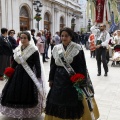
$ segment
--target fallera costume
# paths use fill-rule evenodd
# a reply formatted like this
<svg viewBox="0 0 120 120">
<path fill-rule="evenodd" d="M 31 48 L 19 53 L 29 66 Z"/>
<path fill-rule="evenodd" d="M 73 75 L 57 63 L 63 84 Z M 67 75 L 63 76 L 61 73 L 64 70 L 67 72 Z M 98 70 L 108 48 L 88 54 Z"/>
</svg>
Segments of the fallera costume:
<svg viewBox="0 0 120 120">
<path fill-rule="evenodd" d="M 114 62 L 115 61 L 120 61 L 120 35 L 119 37 L 118 35 L 114 37 L 114 41 L 115 45 L 114 44 L 114 49 L 113 58 L 112 56 Z"/>
<path fill-rule="evenodd" d="M 37 116 L 41 114 L 42 109 L 43 105 L 42 106 L 43 100 L 43 99 L 38 91 L 38 90 L 35 84 L 31 78 L 29 74 L 28 76 L 29 71 L 26 72 L 26 71 L 22 65 L 20 60 L 18 56 L 17 57 L 18 52 L 21 52 L 21 55 L 33 72 L 34 70 L 37 78 L 41 78 L 39 82 L 43 82 L 44 80 L 43 68 L 42 63 L 40 59 L 41 59 L 38 52 L 37 48 L 33 45 L 29 44 L 24 50 L 21 49 L 21 45 L 20 45 L 15 49 L 14 54 L 14 61 L 12 67 L 13 69 L 14 67 L 15 71 L 12 77 L 8 79 L 8 80 L 2 92 L 0 104 L 0 112 L 4 115 L 8 117 L 19 118 L 32 118 Z"/>
<path fill-rule="evenodd" d="M 91 56 L 95 57 L 95 52 L 96 48 L 95 43 L 95 36 L 96 35 L 92 34 L 89 36 L 89 40 L 88 40 L 90 45 L 91 57 L 93 57 Z"/>
<path fill-rule="evenodd" d="M 84 96 L 83 100 L 78 100 L 78 94 L 76 90 L 73 86 L 73 84 L 70 80 L 70 77 L 68 73 L 65 68 L 64 68 L 62 63 L 60 60 L 58 52 L 60 48 L 63 51 L 64 57 L 66 60 L 71 66 L 76 73 L 80 73 L 84 75 L 85 77 L 85 79 L 87 79 L 87 72 L 86 63 L 83 51 L 80 45 L 73 42 L 69 42 L 71 43 L 66 47 L 61 44 L 57 45 L 53 48 L 50 68 L 49 81 L 52 82 L 53 82 L 53 84 L 48 94 L 46 105 L 45 114 L 46 112 L 45 119 L 43 120 L 93 120 L 91 116 L 91 112 L 89 110 L 88 105 Z M 97 119 L 99 116 L 98 110 L 94 98 L 93 99 L 94 103 L 93 101 L 94 106 L 93 111 L 94 113 L 94 117 Z M 95 110 L 96 112 L 96 113 L 94 112 Z M 84 81 L 86 82 L 86 80 Z"/>
</svg>

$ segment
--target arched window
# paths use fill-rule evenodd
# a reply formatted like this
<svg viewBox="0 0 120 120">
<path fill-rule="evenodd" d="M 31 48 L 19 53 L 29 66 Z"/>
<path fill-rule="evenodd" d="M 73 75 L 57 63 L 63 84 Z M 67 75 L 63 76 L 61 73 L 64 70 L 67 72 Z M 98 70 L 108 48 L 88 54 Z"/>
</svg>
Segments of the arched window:
<svg viewBox="0 0 120 120">
<path fill-rule="evenodd" d="M 29 15 L 27 10 L 25 6 L 23 6 L 20 11 L 20 16 L 23 17 L 29 17 Z"/>
<path fill-rule="evenodd" d="M 49 14 L 47 13 L 45 13 L 44 19 L 45 21 L 49 21 Z"/>
<path fill-rule="evenodd" d="M 29 14 L 26 6 L 23 6 L 20 10 L 20 15 L 19 13 L 20 17 L 20 31 L 30 30 L 28 29 L 30 29 L 29 22 L 30 24 L 29 19 Z"/>
<path fill-rule="evenodd" d="M 44 29 L 45 29 L 49 31 L 50 31 L 50 16 L 48 12 L 46 12 L 44 16 Z"/>
</svg>

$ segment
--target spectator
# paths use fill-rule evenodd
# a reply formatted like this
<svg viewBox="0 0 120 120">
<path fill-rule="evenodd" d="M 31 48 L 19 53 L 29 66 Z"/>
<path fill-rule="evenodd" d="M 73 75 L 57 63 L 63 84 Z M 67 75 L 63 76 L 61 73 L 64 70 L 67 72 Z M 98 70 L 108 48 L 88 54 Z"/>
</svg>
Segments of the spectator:
<svg viewBox="0 0 120 120">
<path fill-rule="evenodd" d="M 46 35 L 46 43 L 45 56 L 46 59 L 49 59 L 48 54 L 49 47 L 51 39 L 51 32 L 49 30 Z"/>
<path fill-rule="evenodd" d="M 35 37 L 35 29 L 31 29 L 31 35 L 36 46 L 37 41 Z"/>
<path fill-rule="evenodd" d="M 12 47 L 10 42 L 7 37 L 8 33 L 8 29 L 6 28 L 1 28 L 0 44 L 0 80 L 3 80 L 3 73 L 6 67 L 10 66 L 10 57 L 12 54 Z"/>
<path fill-rule="evenodd" d="M 56 32 L 55 36 L 54 37 L 55 45 L 59 44 L 61 42 L 60 39 L 59 32 Z"/>
<path fill-rule="evenodd" d="M 41 37 L 42 33 L 43 32 L 38 32 L 37 35 L 36 40 L 37 38 L 37 42 L 36 46 L 37 46 L 39 51 L 42 56 L 43 60 L 43 62 L 47 62 L 45 59 L 45 54 L 44 56 L 45 48 L 45 43 L 42 39 Z"/>
<path fill-rule="evenodd" d="M 18 46 L 16 41 L 14 37 L 15 33 L 15 30 L 9 30 L 8 33 L 8 38 L 12 46 L 13 51 L 17 46 Z"/>
</svg>

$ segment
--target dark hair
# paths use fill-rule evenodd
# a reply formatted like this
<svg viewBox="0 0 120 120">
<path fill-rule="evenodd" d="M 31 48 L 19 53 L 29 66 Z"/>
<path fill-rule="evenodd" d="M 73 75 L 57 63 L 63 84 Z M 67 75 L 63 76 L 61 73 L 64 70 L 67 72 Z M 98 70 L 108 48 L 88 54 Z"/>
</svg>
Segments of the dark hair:
<svg viewBox="0 0 120 120">
<path fill-rule="evenodd" d="M 63 27 L 65 28 L 61 29 L 60 33 L 60 37 L 63 31 L 67 32 L 72 39 L 72 41 L 74 37 L 74 33 L 72 29 L 68 27 Z"/>
<path fill-rule="evenodd" d="M 31 34 L 30 36 L 29 32 L 24 31 L 20 33 L 20 35 L 23 34 L 27 35 L 28 40 L 30 41 L 31 39 Z"/>
<path fill-rule="evenodd" d="M 101 26 L 106 27 L 106 24 L 103 23 L 98 26 L 100 27 Z"/>
<path fill-rule="evenodd" d="M 8 31 L 8 35 L 10 35 L 12 31 L 13 31 L 15 35 L 15 30 L 12 29 Z"/>
<path fill-rule="evenodd" d="M 35 29 L 31 29 L 31 32 L 35 32 Z"/>
<path fill-rule="evenodd" d="M 9 30 L 6 28 L 1 28 L 1 34 L 3 34 L 7 32 Z"/>
</svg>

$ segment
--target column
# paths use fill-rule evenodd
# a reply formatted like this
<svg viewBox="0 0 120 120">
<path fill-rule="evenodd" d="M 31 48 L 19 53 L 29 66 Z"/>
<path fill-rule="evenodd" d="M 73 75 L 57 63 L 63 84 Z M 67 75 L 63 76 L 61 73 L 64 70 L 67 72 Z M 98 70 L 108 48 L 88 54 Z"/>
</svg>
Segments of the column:
<svg viewBox="0 0 120 120">
<path fill-rule="evenodd" d="M 71 28 L 71 21 L 72 17 L 71 16 L 71 12 L 69 10 L 68 17 L 68 22 L 67 26 Z"/>
<path fill-rule="evenodd" d="M 19 5 L 18 1 L 14 1 L 12 0 L 12 4 L 11 2 L 12 8 L 11 7 L 12 11 L 12 15 L 11 13 L 12 17 L 12 27 L 16 32 L 17 34 L 20 30 L 20 7 L 18 7 Z"/>
<path fill-rule="evenodd" d="M 68 10 L 69 9 L 65 8 L 65 26 L 68 26 Z M 67 5 L 67 0 L 66 2 L 66 7 Z"/>
<path fill-rule="evenodd" d="M 56 23 L 57 29 L 57 31 L 60 31 L 60 13 L 58 9 L 57 13 L 57 17 L 56 21 L 57 19 L 57 25 Z"/>
<path fill-rule="evenodd" d="M 55 6 L 54 11 L 55 9 L 54 16 L 55 16 L 54 23 L 54 28 L 55 32 L 58 31 L 59 31 L 58 28 L 58 23 L 59 25 L 58 20 L 58 10 Z"/>
<path fill-rule="evenodd" d="M 1 13 L 2 11 L 1 15 L 2 23 L 1 22 L 2 26 L 0 27 L 6 27 L 6 15 L 7 17 L 6 12 L 7 14 L 6 9 L 7 0 L 1 0 Z"/>
<path fill-rule="evenodd" d="M 7 14 L 7 19 L 6 17 L 7 21 L 6 20 L 7 24 L 6 22 L 7 25 L 7 28 L 10 29 L 12 29 L 12 11 L 11 0 L 7 0 L 7 4 L 6 8 L 7 12 L 6 10 Z"/>
<path fill-rule="evenodd" d="M 52 20 L 51 23 L 52 21 L 51 25 L 52 29 L 51 30 L 52 35 L 56 34 L 55 33 L 55 14 L 54 7 L 54 3 L 52 3 L 51 7 L 52 5 L 52 12 L 51 10 L 52 14 Z"/>
<path fill-rule="evenodd" d="M 68 11 L 65 7 L 65 21 L 64 22 L 65 26 L 68 26 Z"/>
</svg>

